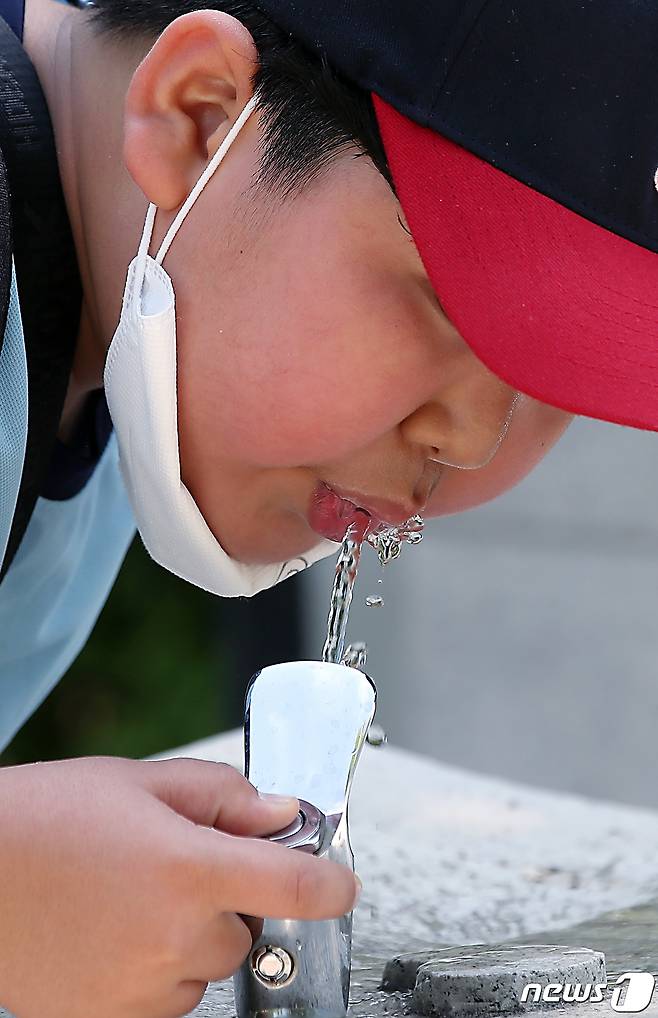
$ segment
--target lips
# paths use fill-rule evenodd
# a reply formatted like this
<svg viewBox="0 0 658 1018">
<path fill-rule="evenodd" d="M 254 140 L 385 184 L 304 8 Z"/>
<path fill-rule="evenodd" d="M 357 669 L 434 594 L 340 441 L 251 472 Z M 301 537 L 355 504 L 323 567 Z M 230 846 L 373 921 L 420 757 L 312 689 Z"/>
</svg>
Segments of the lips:
<svg viewBox="0 0 658 1018">
<path fill-rule="evenodd" d="M 311 500 L 308 513 L 308 520 L 312 529 L 321 536 L 327 539 L 338 543 L 342 542 L 348 529 L 352 526 L 362 531 L 363 536 L 372 528 L 372 522 L 370 514 L 364 509 L 347 499 L 341 497 L 326 485 L 321 483 L 314 490 Z"/>
<path fill-rule="evenodd" d="M 362 507 L 371 516 L 373 523 L 372 530 L 377 526 L 389 527 L 393 526 L 398 527 L 405 523 L 418 511 L 418 507 L 412 501 L 405 505 L 385 499 L 363 495 L 359 493 L 338 488 L 334 488 L 335 493 L 340 497 L 347 500 L 355 505 Z"/>
<path fill-rule="evenodd" d="M 364 536 L 368 533 L 387 526 L 399 525 L 406 521 L 412 513 L 403 507 L 387 501 L 367 498 L 367 506 L 361 496 L 347 497 L 346 493 L 339 493 L 324 483 L 320 483 L 313 492 L 309 509 L 308 517 L 311 528 L 321 536 L 338 543 L 342 541 L 349 527 L 353 526 L 362 530 Z"/>
</svg>

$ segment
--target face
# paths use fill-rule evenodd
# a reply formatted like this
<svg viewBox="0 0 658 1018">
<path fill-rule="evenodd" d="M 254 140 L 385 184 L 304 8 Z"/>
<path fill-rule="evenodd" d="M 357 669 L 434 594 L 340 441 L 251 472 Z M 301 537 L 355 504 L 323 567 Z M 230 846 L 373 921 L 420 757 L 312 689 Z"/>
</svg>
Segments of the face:
<svg viewBox="0 0 658 1018">
<path fill-rule="evenodd" d="M 255 118 L 186 221 L 165 264 L 174 281 L 177 299 L 180 445 L 183 477 L 213 532 L 230 555 L 243 562 L 273 562 L 304 554 L 323 536 L 339 541 L 359 505 L 369 511 L 372 520 L 398 523 L 419 511 L 427 517 L 458 512 L 489 500 L 519 481 L 542 457 L 568 425 L 569 415 L 516 395 L 477 360 L 443 313 L 391 190 L 369 160 L 347 153 L 297 195 L 288 199 L 248 186 L 258 162 L 258 125 Z"/>
</svg>

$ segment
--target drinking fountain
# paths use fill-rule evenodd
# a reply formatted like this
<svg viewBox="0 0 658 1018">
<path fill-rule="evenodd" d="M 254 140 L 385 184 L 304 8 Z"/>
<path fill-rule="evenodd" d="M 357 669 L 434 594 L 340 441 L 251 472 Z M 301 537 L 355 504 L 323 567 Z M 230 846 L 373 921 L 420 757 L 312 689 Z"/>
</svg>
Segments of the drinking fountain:
<svg viewBox="0 0 658 1018">
<path fill-rule="evenodd" d="M 286 828 L 269 839 L 292 849 L 335 860 L 353 868 L 354 862 L 349 836 L 348 801 L 354 773 L 375 712 L 377 689 L 365 673 L 348 665 L 325 661 L 299 661 L 265 667 L 252 679 L 247 693 L 245 717 L 245 774 L 260 792 L 296 795 L 301 802 L 298 817 Z M 345 1018 L 349 997 L 352 931 L 352 913 L 335 920 L 314 921 L 265 919 L 260 936 L 233 980 L 237 1018 Z"/>
</svg>

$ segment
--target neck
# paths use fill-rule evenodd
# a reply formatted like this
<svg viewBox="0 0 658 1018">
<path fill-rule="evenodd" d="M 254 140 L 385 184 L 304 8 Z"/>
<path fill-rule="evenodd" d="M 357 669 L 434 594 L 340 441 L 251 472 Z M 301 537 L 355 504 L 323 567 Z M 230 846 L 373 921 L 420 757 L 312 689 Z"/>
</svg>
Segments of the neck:
<svg viewBox="0 0 658 1018">
<path fill-rule="evenodd" d="M 144 50 L 100 35 L 92 26 L 92 14 L 49 0 L 27 0 L 24 44 L 38 74 L 48 104 L 57 145 L 60 173 L 74 240 L 83 290 L 81 320 L 70 386 L 62 422 L 66 433 L 89 392 L 102 386 L 103 361 L 119 316 L 126 268 L 137 248 L 147 202 L 126 171 L 122 159 L 122 113 L 127 86 Z"/>
</svg>

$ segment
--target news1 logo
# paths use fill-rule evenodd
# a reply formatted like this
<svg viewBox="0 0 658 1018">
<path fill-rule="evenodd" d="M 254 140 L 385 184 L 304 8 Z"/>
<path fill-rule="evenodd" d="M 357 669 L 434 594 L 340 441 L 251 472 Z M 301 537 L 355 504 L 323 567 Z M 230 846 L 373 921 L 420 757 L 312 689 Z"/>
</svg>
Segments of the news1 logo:
<svg viewBox="0 0 658 1018">
<path fill-rule="evenodd" d="M 630 972 L 624 974 L 617 979 L 615 987 L 612 992 L 611 1006 L 614 1011 L 622 1013 L 639 1013 L 645 1010 L 651 1002 L 655 987 L 655 978 L 653 974 L 645 972 Z"/>
<path fill-rule="evenodd" d="M 543 986 L 538 983 L 529 983 L 524 987 L 521 997 L 521 1003 L 577 1003 L 582 1002 L 601 1003 L 605 998 L 606 984 L 591 984 L 550 983 Z M 637 1014 L 645 1011 L 651 1002 L 655 987 L 655 978 L 653 974 L 645 972 L 627 972 L 618 977 L 612 990 L 610 1004 L 612 1010 L 618 1013 Z"/>
</svg>

